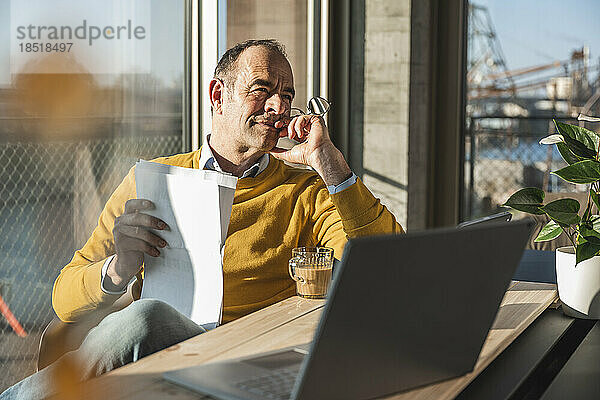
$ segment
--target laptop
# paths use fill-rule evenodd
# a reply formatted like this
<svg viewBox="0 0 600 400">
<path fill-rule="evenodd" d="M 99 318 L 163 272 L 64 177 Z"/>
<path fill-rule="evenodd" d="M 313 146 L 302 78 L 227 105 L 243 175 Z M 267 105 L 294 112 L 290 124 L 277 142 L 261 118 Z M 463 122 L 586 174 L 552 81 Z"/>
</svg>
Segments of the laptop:
<svg viewBox="0 0 600 400">
<path fill-rule="evenodd" d="M 509 222 L 512 218 L 512 214 L 506 210 L 502 212 L 467 221 L 459 223 L 457 226 L 459 228 L 480 224 L 484 224 L 502 221 Z"/>
<path fill-rule="evenodd" d="M 303 400 L 312 399 L 369 399 L 387 395 L 463 375 L 472 371 L 505 292 L 521 257 L 532 226 L 530 221 L 505 223 L 483 224 L 460 229 L 452 228 L 396 235 L 351 239 L 346 246 L 341 263 L 335 271 L 330 292 L 312 342 L 304 346 L 291 347 L 257 355 L 207 364 L 164 373 L 164 379 L 217 399 L 234 400 L 283 399 Z"/>
</svg>

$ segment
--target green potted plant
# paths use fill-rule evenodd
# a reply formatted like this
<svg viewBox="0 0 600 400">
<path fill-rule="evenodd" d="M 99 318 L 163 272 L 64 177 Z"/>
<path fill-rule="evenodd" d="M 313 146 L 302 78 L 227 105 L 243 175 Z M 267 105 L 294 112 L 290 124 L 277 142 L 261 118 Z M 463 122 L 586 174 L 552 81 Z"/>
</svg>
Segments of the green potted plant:
<svg viewBox="0 0 600 400">
<path fill-rule="evenodd" d="M 548 216 L 550 220 L 543 228 L 535 240 L 537 242 L 553 240 L 562 234 L 567 236 L 572 246 L 557 248 L 556 253 L 556 265 L 558 292 L 566 314 L 581 318 L 600 319 L 600 215 L 592 213 L 593 204 L 600 210 L 600 135 L 582 127 L 554 121 L 558 132 L 542 139 L 539 144 L 556 145 L 567 166 L 551 173 L 570 183 L 589 185 L 587 201 L 583 208 L 577 200 L 569 198 L 560 199 L 544 204 L 544 191 L 538 188 L 524 188 L 513 194 L 503 205 L 525 213 Z M 600 119 L 580 115 L 579 120 L 598 122 Z M 580 215 L 580 209 L 585 211 Z"/>
</svg>

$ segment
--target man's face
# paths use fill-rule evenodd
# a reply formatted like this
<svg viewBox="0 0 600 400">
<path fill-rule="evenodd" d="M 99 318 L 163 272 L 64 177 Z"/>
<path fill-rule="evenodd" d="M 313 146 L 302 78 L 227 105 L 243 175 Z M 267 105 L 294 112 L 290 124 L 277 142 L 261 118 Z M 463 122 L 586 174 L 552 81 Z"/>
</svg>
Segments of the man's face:
<svg viewBox="0 0 600 400">
<path fill-rule="evenodd" d="M 268 152 L 275 146 L 278 140 L 280 129 L 273 127 L 274 123 L 290 115 L 291 104 L 294 96 L 293 77 L 290 65 L 283 56 L 264 47 L 256 46 L 245 50 L 239 57 L 234 68 L 234 87 L 226 87 L 223 99 L 223 120 L 228 131 L 224 133 L 242 147 L 252 151 L 258 151 Z"/>
</svg>

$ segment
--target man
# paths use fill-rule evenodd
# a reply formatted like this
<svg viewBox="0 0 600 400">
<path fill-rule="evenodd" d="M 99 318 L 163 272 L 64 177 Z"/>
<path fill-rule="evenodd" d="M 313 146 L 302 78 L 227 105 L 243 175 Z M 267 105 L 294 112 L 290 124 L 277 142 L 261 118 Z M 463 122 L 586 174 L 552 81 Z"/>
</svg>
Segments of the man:
<svg viewBox="0 0 600 400">
<path fill-rule="evenodd" d="M 227 322 L 294 295 L 296 283 L 288 277 L 287 264 L 293 247 L 317 245 L 332 247 L 339 259 L 348 237 L 403 232 L 394 217 L 368 190 L 352 172 L 343 157 L 330 140 L 324 121 L 318 116 L 302 116 L 289 120 L 294 93 L 292 70 L 281 45 L 271 39 L 243 42 L 228 50 L 218 63 L 209 93 L 212 107 L 212 134 L 201 150 L 154 160 L 158 162 L 190 168 L 217 169 L 240 177 L 237 185 L 223 260 L 224 286 L 223 322 Z M 144 254 L 156 257 L 163 251 L 169 251 L 168 245 L 160 236 L 161 231 L 168 228 L 165 223 L 143 212 L 154 207 L 149 200 L 136 199 L 133 168 L 108 201 L 89 240 L 61 272 L 54 285 L 53 306 L 57 315 L 64 321 L 75 321 L 96 310 L 110 306 L 125 293 L 129 282 L 140 284 Z M 46 369 L 26 379 L 6 392 L 7 398 L 33 398 L 49 394 L 51 377 L 67 362 L 78 363 L 79 379 L 88 379 L 196 335 L 204 330 L 166 304 L 155 300 L 137 300 L 123 310 L 110 315 L 90 332 L 79 349 L 63 357 Z M 285 136 L 303 142 L 287 151 L 276 148 L 278 138 Z M 311 166 L 315 172 L 291 168 L 280 160 Z"/>
</svg>

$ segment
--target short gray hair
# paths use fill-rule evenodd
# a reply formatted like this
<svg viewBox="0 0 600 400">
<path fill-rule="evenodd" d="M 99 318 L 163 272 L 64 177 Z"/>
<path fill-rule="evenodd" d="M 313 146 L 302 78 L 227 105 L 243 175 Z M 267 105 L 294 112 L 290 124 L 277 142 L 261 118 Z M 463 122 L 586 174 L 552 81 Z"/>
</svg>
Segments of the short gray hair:
<svg viewBox="0 0 600 400">
<path fill-rule="evenodd" d="M 287 56 L 284 45 L 273 39 L 251 39 L 237 44 L 225 52 L 219 61 L 214 72 L 214 78 L 221 79 L 227 87 L 232 88 L 235 82 L 233 77 L 235 70 L 235 65 L 240 55 L 247 49 L 253 47 L 260 46 L 264 47 L 281 55 L 287 60 Z"/>
</svg>

